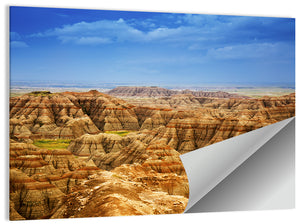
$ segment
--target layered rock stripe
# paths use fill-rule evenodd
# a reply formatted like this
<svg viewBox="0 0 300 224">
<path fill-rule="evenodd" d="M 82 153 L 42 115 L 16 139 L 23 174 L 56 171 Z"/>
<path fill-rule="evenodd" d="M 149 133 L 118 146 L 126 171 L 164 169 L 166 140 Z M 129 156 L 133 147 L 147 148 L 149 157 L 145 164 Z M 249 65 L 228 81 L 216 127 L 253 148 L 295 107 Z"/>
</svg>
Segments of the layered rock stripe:
<svg viewBox="0 0 300 224">
<path fill-rule="evenodd" d="M 68 92 L 60 93 L 28 94 L 10 99 L 10 216 L 11 220 L 24 219 L 59 218 L 101 216 L 159 214 L 179 213 L 184 211 L 188 198 L 188 182 L 179 155 L 216 142 L 277 122 L 295 115 L 295 94 L 279 97 L 266 97 L 255 99 L 231 96 L 227 98 L 215 98 L 192 95 L 172 95 L 168 97 L 147 99 L 148 105 L 133 104 L 106 94 L 94 91 L 83 93 Z M 30 143 L 38 139 L 68 139 L 72 140 L 67 149 L 41 149 Z M 120 130 L 131 131 L 123 137 L 116 134 L 108 134 L 103 132 Z"/>
</svg>

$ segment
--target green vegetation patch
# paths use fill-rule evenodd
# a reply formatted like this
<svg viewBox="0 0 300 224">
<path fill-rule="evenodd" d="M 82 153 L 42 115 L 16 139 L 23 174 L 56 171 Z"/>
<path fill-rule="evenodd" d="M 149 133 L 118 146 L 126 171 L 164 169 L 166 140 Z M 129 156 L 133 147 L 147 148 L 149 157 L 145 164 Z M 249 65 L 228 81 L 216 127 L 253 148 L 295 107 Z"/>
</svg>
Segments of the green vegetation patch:
<svg viewBox="0 0 300 224">
<path fill-rule="evenodd" d="M 105 133 L 110 134 L 116 134 L 122 137 L 127 135 L 132 132 L 134 131 L 129 131 L 123 130 L 121 131 L 105 131 Z"/>
<path fill-rule="evenodd" d="M 40 148 L 49 149 L 66 149 L 69 145 L 72 140 L 68 139 L 38 139 L 40 140 L 36 140 L 32 143 L 36 146 Z"/>
<path fill-rule="evenodd" d="M 122 177 L 116 174 L 113 174 L 112 176 L 119 179 L 124 179 Z"/>
<path fill-rule="evenodd" d="M 53 94 L 49 91 L 34 91 L 30 93 L 29 94 L 29 95 L 36 96 L 46 96 L 51 95 Z"/>
</svg>

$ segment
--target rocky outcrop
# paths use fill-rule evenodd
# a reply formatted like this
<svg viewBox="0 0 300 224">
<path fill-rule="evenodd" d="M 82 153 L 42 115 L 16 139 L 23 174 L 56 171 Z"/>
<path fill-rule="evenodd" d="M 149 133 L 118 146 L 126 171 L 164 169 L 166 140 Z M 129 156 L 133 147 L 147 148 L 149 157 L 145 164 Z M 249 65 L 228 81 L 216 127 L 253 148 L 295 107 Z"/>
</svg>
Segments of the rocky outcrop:
<svg viewBox="0 0 300 224">
<path fill-rule="evenodd" d="M 268 97 L 243 99 L 235 98 L 227 98 L 201 97 L 197 97 L 190 94 L 182 94 L 178 95 L 173 95 L 169 97 L 153 98 L 142 99 L 136 98 L 126 98 L 126 101 L 138 107 L 151 107 L 157 109 L 166 109 L 180 111 L 192 110 L 194 111 L 200 108 L 221 109 L 229 110 L 227 109 L 236 110 L 247 109 L 251 110 L 262 109 L 268 107 L 272 107 L 292 105 L 295 103 L 295 94 L 288 95 L 279 97 Z"/>
<path fill-rule="evenodd" d="M 124 164 L 131 164 L 138 163 L 150 167 L 157 172 L 164 173 L 174 173 L 181 174 L 185 172 L 179 157 L 180 154 L 173 148 L 167 144 L 166 140 L 161 140 L 161 136 L 157 135 L 160 132 L 164 132 L 167 128 L 161 127 L 151 133 L 148 131 L 143 131 L 136 133 L 132 133 L 124 137 L 113 134 L 107 134 L 101 133 L 97 135 L 89 135 L 87 134 L 76 139 L 69 145 L 68 150 L 73 154 L 79 156 L 86 157 L 90 160 L 92 160 L 95 165 L 101 169 L 110 170 Z"/>
<path fill-rule="evenodd" d="M 286 100 L 273 101 L 275 102 L 269 101 L 259 100 L 259 107 L 249 104 L 245 109 L 246 104 L 239 104 L 229 107 L 229 109 L 223 109 L 201 108 L 191 114 L 184 112 L 185 111 L 176 113 L 166 126 L 163 126 L 157 129 L 154 129 L 148 133 L 153 136 L 152 142 L 160 141 L 181 153 L 185 153 L 235 136 L 248 132 L 267 125 L 286 119 L 295 115 L 294 101 L 285 105 Z M 273 103 L 266 107 L 265 104 L 271 102 Z"/>
<path fill-rule="evenodd" d="M 170 109 L 162 109 L 158 108 L 148 107 L 140 106 L 142 107 L 138 107 L 134 108 L 135 113 L 138 119 L 139 124 L 141 130 L 145 129 L 149 129 L 149 130 L 163 126 L 167 125 L 174 116 L 176 112 Z"/>
<path fill-rule="evenodd" d="M 149 87 L 143 86 L 142 87 L 136 86 L 120 86 L 108 91 L 108 94 L 115 96 L 132 97 L 160 97 L 169 96 L 173 94 L 173 91 L 168 89 L 163 88 L 154 86 L 153 87 Z"/>
<path fill-rule="evenodd" d="M 155 142 L 150 144 L 146 149 L 146 153 L 148 156 L 147 160 L 144 161 L 142 165 L 148 167 L 149 167 L 153 170 L 160 173 L 172 173 L 180 175 L 185 175 L 185 171 L 179 156 L 180 156 L 180 153 L 178 152 L 173 148 L 168 145 L 163 143 L 163 141 L 157 141 Z"/>
<path fill-rule="evenodd" d="M 9 219 L 12 220 L 25 220 L 25 218 L 20 215 L 15 209 L 15 205 L 14 204 L 12 201 L 9 201 Z"/>
<path fill-rule="evenodd" d="M 184 211 L 188 198 L 188 181 L 179 155 L 247 132 L 277 122 L 295 115 L 295 94 L 279 97 L 265 97 L 257 99 L 214 98 L 185 95 L 147 99 L 148 104 L 133 105 L 127 102 L 96 91 L 92 91 L 85 93 L 77 93 L 69 92 L 53 94 L 46 92 L 39 92 L 11 98 L 10 107 L 10 174 L 10 216 L 11 220 L 27 219 L 104 216 L 158 214 L 180 213 Z M 39 138 L 68 138 L 73 139 L 67 149 L 41 149 L 30 143 Z M 109 130 L 125 130 L 130 132 L 125 136 L 115 134 L 101 133 Z"/>
<path fill-rule="evenodd" d="M 125 143 L 120 135 L 113 134 L 99 133 L 101 134 L 93 135 L 85 134 L 71 142 L 68 148 L 72 153 L 73 154 L 79 156 L 89 156 L 96 153 L 112 153 L 120 151 L 125 145 Z"/>
<path fill-rule="evenodd" d="M 121 164 L 139 162 L 146 159 L 146 157 L 140 157 L 141 154 L 150 156 L 146 148 L 152 144 L 160 144 L 164 147 L 170 147 L 169 150 L 175 150 L 181 154 L 245 133 L 270 124 L 286 119 L 295 115 L 295 96 L 292 94 L 287 96 L 275 98 L 266 97 L 259 99 L 234 99 L 208 100 L 202 101 L 202 107 L 192 111 L 181 111 L 140 107 L 133 108 L 141 125 L 140 131 L 129 134 L 125 138 L 115 135 L 100 134 L 96 135 L 86 135 L 77 139 L 70 145 L 69 149 L 73 154 L 90 156 L 96 165 L 103 169 L 111 169 Z"/>
<path fill-rule="evenodd" d="M 184 171 L 179 175 L 175 173 L 171 172 L 156 172 L 150 167 L 146 164 L 134 164 L 132 165 L 124 164 L 112 170 L 116 174 L 122 177 L 128 181 L 140 182 L 144 184 L 148 187 L 153 191 L 161 191 L 166 192 L 171 195 L 179 195 L 183 196 L 187 198 L 189 197 L 189 189 L 187 177 L 185 171 Z"/>
<path fill-rule="evenodd" d="M 251 119 L 264 125 L 278 121 L 295 115 L 295 95 L 291 95 L 280 97 L 266 97 L 258 99 L 223 99 L 188 96 L 173 96 L 169 98 L 146 100 L 146 103 L 153 103 L 152 107 L 145 106 L 144 104 L 135 106 L 124 101 L 96 91 L 91 91 L 86 93 L 78 93 L 68 92 L 43 96 L 31 96 L 30 94 L 19 97 L 12 98 L 10 104 L 11 109 L 10 114 L 10 133 L 12 137 L 16 139 L 57 138 L 66 138 L 73 139 L 81 136 L 85 134 L 95 134 L 101 131 L 122 130 L 136 131 L 146 129 L 151 130 L 163 126 L 167 126 L 177 120 L 199 118 L 202 120 L 236 120 Z M 168 107 L 162 109 L 162 105 Z"/>
<path fill-rule="evenodd" d="M 14 169 L 10 169 L 10 200 L 12 203 L 13 208 L 18 214 L 24 218 L 29 219 L 34 219 L 41 218 L 48 215 L 52 213 L 55 208 L 58 207 L 61 202 L 61 200 L 64 195 L 58 188 L 51 184 L 47 183 L 42 183 L 34 180 L 24 173 L 17 169 L 13 168 Z M 15 213 L 14 217 L 17 215 Z M 20 217 L 17 218 L 20 219 Z"/>
<path fill-rule="evenodd" d="M 86 93 L 82 93 L 66 92 L 62 94 L 67 97 L 77 106 L 82 108 L 83 111 L 91 118 L 94 123 L 99 129 L 104 131 L 115 130 L 138 130 L 139 126 L 137 118 L 133 110 L 133 105 L 127 103 L 127 102 L 96 91 L 90 91 Z"/>
<path fill-rule="evenodd" d="M 232 94 L 225 92 L 219 91 L 215 92 L 201 91 L 181 90 L 183 91 L 177 90 L 172 90 L 154 86 L 150 87 L 142 86 L 120 86 L 108 91 L 108 94 L 119 97 L 140 97 L 147 98 L 152 97 L 156 98 L 161 97 L 167 97 L 180 94 L 191 94 L 192 96 L 199 97 L 203 97 L 224 98 L 248 98 L 248 97 L 236 94 Z"/>
<path fill-rule="evenodd" d="M 107 168 L 111 171 L 103 171 L 93 165 L 88 167 L 89 162 L 85 163 L 66 150 L 54 150 L 40 149 L 31 144 L 12 141 L 10 147 L 10 185 L 11 219 L 30 219 L 51 218 L 104 216 L 127 215 L 166 214 L 183 212 L 187 202 L 188 192 L 188 182 L 177 152 L 168 147 L 164 148 L 160 145 L 147 146 L 138 140 L 133 140 L 133 135 L 121 138 L 113 135 L 116 141 L 122 140 L 125 146 L 117 151 L 105 151 L 106 147 L 113 148 L 112 144 L 103 145 L 100 150 L 88 151 L 95 156 L 95 162 L 100 154 L 104 154 L 101 161 L 114 160 L 109 163 L 104 163 L 100 165 Z M 97 140 L 99 144 L 105 142 L 102 137 L 108 134 L 98 134 L 98 139 L 91 135 L 93 140 Z M 91 142 L 86 139 L 89 135 L 82 139 L 89 143 Z M 78 143 L 73 145 L 78 146 Z"/>
<path fill-rule="evenodd" d="M 133 139 L 129 137 L 123 138 L 119 136 L 114 134 L 109 134 L 101 133 L 97 135 L 85 135 L 75 140 L 69 145 L 68 150 L 77 156 L 86 157 L 91 161 L 98 167 L 102 169 L 110 170 L 123 164 L 141 163 L 143 161 L 148 157 L 145 153 L 146 147 L 144 143 L 135 138 Z"/>
<path fill-rule="evenodd" d="M 55 212 L 52 218 L 85 217 L 134 215 L 166 214 L 177 213 L 183 213 L 187 203 L 187 198 L 181 195 L 184 192 L 176 192 L 176 186 L 178 189 L 182 179 L 173 175 L 173 179 L 158 174 L 152 170 L 141 166 L 131 165 L 123 165 L 118 168 L 110 172 L 105 170 L 99 174 L 91 176 L 89 180 L 74 188 L 73 193 L 65 197 L 63 205 Z M 165 183 L 159 180 L 165 179 Z M 159 181 L 161 185 L 157 184 Z"/>
<path fill-rule="evenodd" d="M 50 216 L 60 204 L 64 195 L 70 193 L 71 188 L 87 179 L 88 176 L 94 174 L 100 170 L 94 166 L 89 166 L 83 162 L 76 159 L 68 150 L 52 150 L 40 149 L 29 143 L 20 143 L 11 141 L 10 146 L 10 191 L 11 211 L 13 212 L 10 219 L 32 219 L 45 218 Z"/>
<path fill-rule="evenodd" d="M 99 129 L 94 124 L 90 118 L 85 114 L 80 107 L 76 106 L 66 97 L 60 94 L 40 95 L 34 95 L 29 94 L 19 97 L 10 98 L 10 135 L 15 138 L 20 139 L 25 139 L 32 138 L 30 139 L 43 138 L 63 138 L 70 139 L 78 137 L 86 133 L 94 134 L 99 133 Z"/>
</svg>

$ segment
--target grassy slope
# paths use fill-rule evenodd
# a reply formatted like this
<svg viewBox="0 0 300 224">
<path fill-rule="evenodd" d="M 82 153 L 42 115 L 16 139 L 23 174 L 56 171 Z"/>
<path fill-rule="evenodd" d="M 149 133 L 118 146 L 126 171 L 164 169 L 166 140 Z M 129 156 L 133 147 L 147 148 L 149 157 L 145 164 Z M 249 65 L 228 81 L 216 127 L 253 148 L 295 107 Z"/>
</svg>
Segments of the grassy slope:
<svg viewBox="0 0 300 224">
<path fill-rule="evenodd" d="M 112 134 L 116 134 L 122 137 L 125 136 L 131 132 L 133 131 L 129 131 L 123 130 L 121 131 L 105 131 L 105 133 Z"/>
<path fill-rule="evenodd" d="M 72 140 L 66 139 L 55 139 L 57 140 L 51 139 L 41 139 L 34 141 L 34 145 L 40 148 L 49 149 L 66 149 L 69 145 L 71 141 Z"/>
</svg>

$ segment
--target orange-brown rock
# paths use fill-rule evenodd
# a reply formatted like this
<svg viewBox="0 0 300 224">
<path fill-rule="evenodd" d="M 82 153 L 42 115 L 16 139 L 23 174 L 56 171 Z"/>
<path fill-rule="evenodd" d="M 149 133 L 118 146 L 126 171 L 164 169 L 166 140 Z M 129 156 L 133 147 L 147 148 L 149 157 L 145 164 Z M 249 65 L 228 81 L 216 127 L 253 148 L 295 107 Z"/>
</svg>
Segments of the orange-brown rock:
<svg viewBox="0 0 300 224">
<path fill-rule="evenodd" d="M 62 149 L 56 150 L 39 149 L 39 148 L 31 144 L 27 143 L 10 143 L 10 167 L 19 169 L 28 175 L 31 176 L 38 173 L 49 174 L 60 174 L 82 168 L 86 166 L 85 163 L 77 159 L 67 150 Z"/>
<path fill-rule="evenodd" d="M 141 182 L 151 189 L 153 191 L 161 191 L 166 192 L 171 195 L 179 195 L 183 196 L 187 198 L 189 197 L 189 189 L 187 177 L 184 171 L 181 175 L 175 174 L 177 173 L 167 172 L 168 173 L 157 172 L 147 165 L 143 164 L 142 165 L 136 164 L 130 165 L 124 164 L 111 171 L 116 174 L 129 181 Z"/>
<path fill-rule="evenodd" d="M 151 176 L 163 179 L 163 177 L 157 177 L 154 171 L 148 170 L 142 167 L 134 168 L 122 165 L 118 170 L 108 171 L 104 171 L 99 174 L 92 175 L 89 180 L 76 187 L 73 188 L 73 193 L 66 196 L 63 204 L 54 214 L 51 218 L 86 217 L 105 216 L 138 215 L 163 214 L 179 213 L 183 212 L 187 203 L 187 198 L 177 194 L 170 194 L 161 190 L 160 186 L 155 186 L 154 181 L 149 181 L 143 180 L 143 175 L 139 180 L 130 178 L 132 177 L 136 177 L 143 173 L 145 175 L 152 172 Z M 180 178 L 174 179 L 174 187 L 176 182 Z M 153 186 L 147 186 L 148 183 Z"/>
<path fill-rule="evenodd" d="M 96 165 L 103 169 L 111 169 L 125 163 L 143 162 L 149 155 L 145 149 L 151 144 L 159 143 L 175 150 L 182 154 L 250 131 L 277 122 L 295 115 L 295 96 L 292 94 L 287 96 L 271 98 L 267 97 L 259 99 L 208 99 L 202 102 L 202 107 L 192 111 L 188 110 L 182 111 L 158 109 L 143 107 L 138 107 L 134 108 L 141 126 L 139 132 L 129 134 L 122 138 L 113 134 L 109 139 L 106 134 L 92 135 L 87 135 L 75 140 L 68 149 L 73 153 L 86 155 L 90 156 Z M 147 156 L 140 157 L 140 153 Z M 132 146 L 128 144 L 135 142 Z"/>
<path fill-rule="evenodd" d="M 179 155 L 213 143 L 227 139 L 282 120 L 295 115 L 295 94 L 279 97 L 263 97 L 258 99 L 218 98 L 196 96 L 192 94 L 172 95 L 162 98 L 153 97 L 135 105 L 96 91 L 91 91 L 84 93 L 67 92 L 54 94 L 39 92 L 11 98 L 10 105 L 10 135 L 13 140 L 10 141 L 10 216 L 13 220 L 24 219 L 81 217 L 180 213 L 185 209 L 188 195 L 188 181 Z M 33 145 L 31 138 L 73 138 L 68 149 L 41 149 Z M 121 130 L 134 131 L 122 137 L 116 134 L 100 133 L 107 130 Z"/>
<path fill-rule="evenodd" d="M 9 217 L 13 220 L 25 218 L 26 219 L 36 219 L 48 217 L 52 214 L 61 202 L 64 195 L 70 193 L 71 188 L 87 179 L 87 177 L 98 172 L 99 168 L 89 166 L 82 161 L 77 159 L 67 150 L 53 150 L 41 149 L 29 143 L 19 143 L 11 140 L 10 147 L 10 198 L 12 215 Z"/>
<path fill-rule="evenodd" d="M 177 111 L 166 125 L 148 132 L 148 135 L 152 135 L 153 137 L 149 142 L 160 141 L 182 153 L 188 152 L 216 142 L 224 140 L 273 123 L 286 119 L 295 115 L 295 94 L 281 97 L 267 97 L 259 99 L 222 99 L 213 101 L 213 103 L 206 103 L 200 108 L 194 111 Z"/>
<path fill-rule="evenodd" d="M 133 110 L 133 105 L 129 104 L 125 101 L 120 99 L 115 98 L 97 91 L 90 91 L 86 93 L 82 93 L 66 92 L 62 94 L 69 98 L 76 106 L 81 107 L 84 112 L 89 116 L 97 127 L 101 130 L 107 131 L 112 130 L 138 130 L 139 126 L 137 118 Z"/>
<path fill-rule="evenodd" d="M 110 170 L 123 164 L 127 164 L 140 163 L 144 162 L 148 157 L 149 156 L 145 153 L 146 147 L 146 145 L 142 142 L 138 140 L 136 140 L 116 152 L 105 153 L 101 152 L 96 152 L 89 157 L 91 158 L 96 166 L 102 169 L 109 170 Z"/>
<path fill-rule="evenodd" d="M 185 90 L 181 91 L 177 90 L 172 90 L 154 86 L 149 87 L 143 86 L 119 86 L 109 91 L 108 94 L 115 96 L 122 97 L 166 97 L 179 94 L 190 94 L 197 97 L 204 97 L 225 98 L 248 98 L 248 97 L 236 94 L 232 94 L 225 92 L 219 91 L 215 92 L 201 91 L 197 91 Z"/>
<path fill-rule="evenodd" d="M 146 129 L 150 130 L 158 127 L 167 125 L 174 116 L 175 116 L 176 112 L 171 110 L 172 109 L 164 109 L 148 107 L 136 107 L 135 110 L 136 115 L 137 115 L 141 130 Z"/>
<path fill-rule="evenodd" d="M 146 166 L 160 173 L 173 173 L 181 175 L 186 173 L 185 172 L 185 171 L 179 156 L 181 154 L 174 149 L 160 141 L 156 141 L 156 142 L 149 145 L 146 149 L 146 153 L 148 156 L 147 160 L 143 163 L 143 166 Z"/>
<path fill-rule="evenodd" d="M 93 135 L 85 134 L 71 142 L 68 148 L 72 153 L 72 154 L 80 156 L 91 156 L 89 155 L 96 153 L 94 152 L 102 153 L 107 154 L 105 153 L 117 152 L 121 150 L 125 145 L 123 139 L 119 135 L 113 134 L 99 133 L 101 134 Z"/>
<path fill-rule="evenodd" d="M 70 139 L 78 137 L 85 133 L 92 133 L 94 134 L 99 132 L 98 128 L 97 128 L 88 116 L 82 111 L 81 107 L 75 105 L 66 97 L 60 94 L 40 95 L 34 95 L 29 94 L 18 97 L 10 98 L 10 135 L 19 139 L 34 138 L 68 138 Z"/>
<path fill-rule="evenodd" d="M 277 97 L 265 97 L 258 99 L 249 99 L 227 98 L 222 99 L 190 96 L 173 96 L 169 98 L 157 99 L 147 99 L 145 103 L 153 102 L 152 107 L 145 107 L 144 102 L 140 105 L 135 106 L 124 101 L 96 91 L 91 91 L 86 93 L 76 93 L 68 92 L 46 96 L 36 96 L 26 95 L 19 97 L 12 98 L 10 105 L 11 109 L 10 114 L 10 128 L 11 136 L 21 139 L 34 138 L 76 138 L 86 133 L 93 134 L 109 130 L 141 130 L 146 129 L 150 130 L 163 126 L 167 127 L 170 126 L 176 127 L 175 122 L 184 123 L 183 119 L 187 118 L 189 124 L 191 119 L 200 119 L 204 124 L 213 120 L 217 123 L 221 123 L 225 120 L 229 122 L 238 120 L 242 124 L 242 120 L 259 123 L 254 125 L 262 126 L 282 120 L 295 115 L 295 95 L 293 94 L 287 96 Z M 254 128 L 247 128 L 247 131 L 256 129 Z M 168 108 L 161 108 L 162 105 Z"/>
<path fill-rule="evenodd" d="M 35 219 L 44 217 L 45 215 L 49 215 L 53 213 L 54 209 L 61 203 L 61 200 L 64 195 L 58 188 L 51 184 L 47 183 L 43 183 L 36 181 L 28 176 L 24 173 L 17 169 L 13 168 L 10 171 L 10 200 L 12 203 L 13 209 L 21 216 L 26 219 Z M 21 217 L 17 217 L 19 219 Z"/>
<path fill-rule="evenodd" d="M 9 219 L 12 220 L 25 220 L 25 218 L 20 215 L 15 209 L 15 206 L 13 202 L 11 200 L 9 203 Z"/>
</svg>

